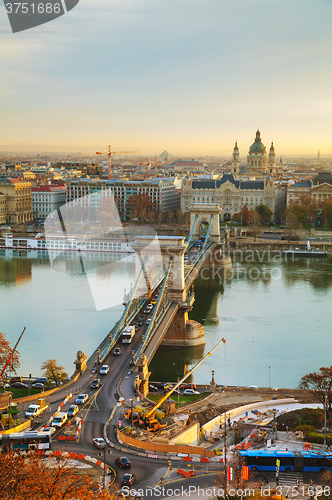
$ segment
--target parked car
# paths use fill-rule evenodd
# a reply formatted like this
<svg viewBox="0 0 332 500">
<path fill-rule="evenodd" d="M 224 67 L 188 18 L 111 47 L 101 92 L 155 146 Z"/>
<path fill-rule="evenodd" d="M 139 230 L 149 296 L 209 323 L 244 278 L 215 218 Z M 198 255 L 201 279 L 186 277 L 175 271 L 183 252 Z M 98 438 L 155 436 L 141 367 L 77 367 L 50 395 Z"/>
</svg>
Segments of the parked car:
<svg viewBox="0 0 332 500">
<path fill-rule="evenodd" d="M 106 447 L 106 443 L 104 439 L 102 438 L 95 438 L 94 437 L 93 442 L 98 448 L 104 448 Z"/>
<path fill-rule="evenodd" d="M 149 384 L 148 389 L 149 387 L 149 392 L 154 392 L 158 391 L 158 388 L 155 386 L 151 384 Z"/>
<path fill-rule="evenodd" d="M 133 474 L 125 474 L 121 480 L 121 485 L 126 485 L 131 486 L 136 480 L 136 476 Z"/>
<path fill-rule="evenodd" d="M 46 384 L 48 381 L 49 380 L 45 377 L 41 377 L 33 381 L 33 384 L 37 383 L 41 383 Z"/>
<path fill-rule="evenodd" d="M 196 385 L 194 384 L 188 383 L 190 384 L 182 384 L 181 387 L 182 390 L 189 389 L 197 390 L 196 389 Z"/>
<path fill-rule="evenodd" d="M 84 404 L 88 399 L 88 394 L 80 394 L 77 398 L 76 400 L 76 404 Z"/>
<path fill-rule="evenodd" d="M 106 375 L 109 371 L 110 369 L 109 365 L 103 365 L 100 369 L 100 374 L 102 375 Z"/>
<path fill-rule="evenodd" d="M 126 457 L 118 457 L 115 459 L 115 463 L 121 468 L 127 468 L 131 467 L 131 463 L 129 459 Z"/>
<path fill-rule="evenodd" d="M 72 418 L 73 417 L 78 413 L 79 409 L 77 405 L 71 405 L 67 412 L 68 416 L 68 417 Z"/>
<path fill-rule="evenodd" d="M 35 382 L 37 383 L 33 383 L 31 387 L 34 388 L 44 389 L 44 384 L 40 382 Z"/>
<path fill-rule="evenodd" d="M 92 383 L 91 384 L 91 388 L 94 389 L 99 388 L 101 385 L 101 380 L 99 379 L 94 379 Z"/>
<path fill-rule="evenodd" d="M 184 391 L 184 395 L 196 395 L 200 394 L 199 392 L 192 389 L 185 389 Z"/>
<path fill-rule="evenodd" d="M 151 303 L 149 303 L 146 308 L 147 309 L 152 310 L 153 308 L 153 304 Z"/>
<path fill-rule="evenodd" d="M 28 385 L 24 383 L 20 382 L 13 382 L 11 385 L 12 388 L 23 389 L 28 389 Z"/>
<path fill-rule="evenodd" d="M 118 346 L 114 351 L 114 355 L 118 356 L 119 355 L 121 354 L 121 350 Z"/>
<path fill-rule="evenodd" d="M 151 312 L 149 308 L 145 308 L 143 312 L 145 313 L 143 314 L 149 314 Z"/>
<path fill-rule="evenodd" d="M 150 318 L 146 320 L 146 325 L 149 325 L 152 319 L 153 318 Z"/>
<path fill-rule="evenodd" d="M 151 302 L 152 305 L 155 305 L 157 303 L 157 299 L 152 299 Z"/>
</svg>

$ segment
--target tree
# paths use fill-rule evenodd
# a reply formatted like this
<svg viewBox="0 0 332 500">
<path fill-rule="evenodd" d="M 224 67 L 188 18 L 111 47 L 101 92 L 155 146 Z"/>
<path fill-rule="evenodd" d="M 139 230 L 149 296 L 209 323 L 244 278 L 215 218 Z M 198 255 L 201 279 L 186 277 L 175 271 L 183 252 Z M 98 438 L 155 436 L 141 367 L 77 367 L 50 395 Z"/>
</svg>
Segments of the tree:
<svg viewBox="0 0 332 500">
<path fill-rule="evenodd" d="M 0 373 L 3 368 L 11 353 L 12 349 L 11 344 L 6 339 L 6 334 L 0 333 Z M 20 360 L 20 355 L 18 351 L 15 352 L 6 369 L 3 375 L 3 378 L 8 377 L 8 372 L 12 372 L 16 373 L 17 368 L 18 368 L 20 363 L 19 358 Z"/>
<path fill-rule="evenodd" d="M 261 218 L 261 220 L 263 224 L 267 224 L 270 223 L 271 218 L 273 214 L 273 213 L 270 208 L 267 205 L 261 204 L 254 209 L 257 211 Z"/>
<path fill-rule="evenodd" d="M 60 381 L 65 381 L 68 377 L 67 373 L 66 373 L 64 368 L 62 365 L 58 365 L 56 360 L 54 359 L 46 359 L 48 360 L 41 365 L 41 369 L 44 373 L 46 378 L 50 381 L 56 382 L 57 386 Z"/>
<path fill-rule="evenodd" d="M 243 206 L 242 213 L 242 225 L 247 226 L 249 223 L 249 219 L 250 219 L 248 206 L 246 204 Z"/>
<path fill-rule="evenodd" d="M 256 241 L 257 235 L 259 233 L 261 224 L 261 218 L 257 211 L 255 210 L 253 210 L 249 212 L 249 226 L 251 227 L 251 231 L 254 237 L 254 241 Z"/>
<path fill-rule="evenodd" d="M 131 217 L 138 218 L 142 222 L 144 222 L 147 216 L 148 212 L 155 210 L 155 204 L 151 202 L 150 196 L 144 192 L 143 194 L 131 195 L 128 200 L 127 204 L 130 209 L 130 213 Z"/>
<path fill-rule="evenodd" d="M 290 209 L 287 209 L 284 213 L 284 224 L 286 225 L 287 229 L 287 235 L 290 242 L 291 238 L 295 233 L 296 236 L 296 230 L 299 226 L 299 222 L 296 213 Z"/>
<path fill-rule="evenodd" d="M 69 459 L 57 458 L 56 462 L 52 459 L 52 467 L 49 466 L 49 459 L 46 459 L 35 453 L 31 453 L 26 457 L 13 452 L 2 453 L 0 463 L 0 488 L 2 500 L 71 500 L 75 498 L 75 500 L 112 500 L 117 498 L 115 488 L 112 486 L 110 491 L 100 490 L 99 485 L 93 482 L 88 475 L 81 475 L 77 473 L 75 467 Z"/>
<path fill-rule="evenodd" d="M 332 199 L 329 199 L 322 204 L 322 217 L 326 222 L 328 229 L 330 229 L 332 225 Z"/>
<path fill-rule="evenodd" d="M 306 390 L 314 396 L 317 401 L 325 405 L 325 398 L 326 396 L 327 407 L 327 411 L 330 415 L 332 404 L 332 366 L 329 367 L 321 367 L 319 371 L 306 374 L 302 377 L 298 386 L 301 389 Z"/>
</svg>

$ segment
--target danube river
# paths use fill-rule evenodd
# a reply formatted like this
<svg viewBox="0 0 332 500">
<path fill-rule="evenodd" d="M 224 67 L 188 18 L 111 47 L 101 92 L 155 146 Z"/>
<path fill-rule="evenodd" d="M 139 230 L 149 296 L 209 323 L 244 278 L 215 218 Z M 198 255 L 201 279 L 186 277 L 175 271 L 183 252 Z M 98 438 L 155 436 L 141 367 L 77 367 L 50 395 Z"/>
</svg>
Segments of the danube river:
<svg viewBox="0 0 332 500">
<path fill-rule="evenodd" d="M 152 380 L 175 380 L 224 336 L 226 344 L 219 347 L 195 373 L 194 382 L 203 384 L 209 383 L 214 369 L 216 382 L 231 385 L 246 385 L 269 386 L 269 373 L 272 387 L 295 387 L 303 374 L 331 364 L 332 340 L 330 333 L 332 322 L 332 259 L 297 259 L 293 262 L 270 258 L 266 255 L 259 259 L 235 258 L 232 271 L 224 272 L 217 268 L 205 268 L 195 282 L 195 305 L 189 316 L 205 326 L 206 346 L 194 348 L 160 348 L 150 366 Z M 10 251 L 0 253 L 0 279 L 1 331 L 8 334 L 7 338 L 14 343 L 25 325 L 27 328 L 19 346 L 22 375 L 41 376 L 40 364 L 48 358 L 55 359 L 64 366 L 68 374 L 72 374 L 77 351 L 82 350 L 89 356 L 118 320 L 123 309 L 121 305 L 124 289 L 128 291 L 134 278 L 134 256 L 121 254 L 93 254 L 84 256 L 84 273 L 82 263 L 71 253 L 66 258 L 51 265 L 46 252 L 14 254 Z"/>
</svg>

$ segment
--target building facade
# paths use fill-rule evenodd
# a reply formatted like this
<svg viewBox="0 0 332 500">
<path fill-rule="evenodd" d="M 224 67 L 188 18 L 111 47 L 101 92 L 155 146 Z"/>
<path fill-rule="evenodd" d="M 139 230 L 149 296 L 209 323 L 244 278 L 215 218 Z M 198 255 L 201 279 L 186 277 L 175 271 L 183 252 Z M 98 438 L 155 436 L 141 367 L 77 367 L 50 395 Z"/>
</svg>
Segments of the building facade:
<svg viewBox="0 0 332 500">
<path fill-rule="evenodd" d="M 297 203 L 301 201 L 301 197 L 305 195 L 310 197 L 317 203 L 323 202 L 328 199 L 332 198 L 332 174 L 325 172 L 320 172 L 314 179 L 307 181 L 297 182 L 287 188 L 287 208 L 293 203 Z"/>
<path fill-rule="evenodd" d="M 185 212 L 189 210 L 191 204 L 205 204 L 216 203 L 220 205 L 221 209 L 221 217 L 224 219 L 229 219 L 235 214 L 241 212 L 244 205 L 246 204 L 249 210 L 253 210 L 257 206 L 261 204 L 267 205 L 274 214 L 275 207 L 275 187 L 273 181 L 268 177 L 263 180 L 254 180 L 246 181 L 236 180 L 232 174 L 224 174 L 221 179 L 211 180 L 194 180 L 188 177 L 184 179 L 182 184 L 181 209 Z"/>
<path fill-rule="evenodd" d="M 56 210 L 61 206 L 65 204 L 66 198 L 66 194 L 65 187 L 53 186 L 45 185 L 47 186 L 42 186 L 32 187 L 32 205 L 34 218 L 41 218 L 45 219 L 49 215 L 55 210 Z"/>
<path fill-rule="evenodd" d="M 160 178 L 142 181 L 101 180 L 79 180 L 70 182 L 66 187 L 66 202 L 70 202 L 82 198 L 80 204 L 84 207 L 90 210 L 90 216 L 92 216 L 100 211 L 100 200 L 103 196 L 107 197 L 108 193 L 112 193 L 120 215 L 126 220 L 130 215 L 130 207 L 127 201 L 133 196 L 143 194 L 149 195 L 150 200 L 155 206 L 156 211 L 163 212 L 175 211 L 180 209 L 180 192 L 175 189 L 174 181 L 169 178 L 161 179 Z"/>
<path fill-rule="evenodd" d="M 7 205 L 6 222 L 14 224 L 29 222 L 33 220 L 32 204 L 31 183 L 29 182 L 22 181 L 18 179 L 0 178 L 0 192 L 6 195 Z"/>
<path fill-rule="evenodd" d="M 7 199 L 6 195 L 1 192 L 0 193 L 0 223 L 1 225 L 6 223 L 7 205 Z"/>
</svg>

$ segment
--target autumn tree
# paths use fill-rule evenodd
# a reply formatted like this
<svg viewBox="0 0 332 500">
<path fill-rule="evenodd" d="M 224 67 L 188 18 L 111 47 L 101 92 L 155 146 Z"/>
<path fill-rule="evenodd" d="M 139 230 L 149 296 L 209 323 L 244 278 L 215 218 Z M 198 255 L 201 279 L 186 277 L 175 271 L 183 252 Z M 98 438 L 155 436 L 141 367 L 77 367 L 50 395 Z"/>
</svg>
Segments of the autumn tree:
<svg viewBox="0 0 332 500">
<path fill-rule="evenodd" d="M 264 224 L 268 224 L 271 220 L 273 213 L 272 211 L 267 205 L 261 204 L 256 207 L 255 208 L 256 212 L 260 215 L 262 223 Z"/>
<path fill-rule="evenodd" d="M 315 372 L 309 373 L 303 376 L 300 381 L 298 387 L 311 393 L 317 401 L 325 405 L 325 399 L 326 397 L 327 409 L 328 414 L 332 413 L 331 412 L 332 402 L 332 366 L 328 367 L 321 367 L 319 371 Z"/>
<path fill-rule="evenodd" d="M 12 452 L 9 452 L 0 454 L 0 482 L 1 500 L 116 500 L 116 493 L 115 488 L 111 488 L 109 491 L 101 489 L 98 484 L 94 483 L 87 474 L 83 475 L 77 473 L 74 465 L 69 459 L 61 458 L 56 458 L 46 459 L 35 453 L 30 453 L 26 456 Z"/>
<path fill-rule="evenodd" d="M 247 204 L 245 204 L 242 209 L 242 213 L 241 211 L 242 217 L 242 225 L 247 226 L 249 224 L 250 216 L 249 210 Z"/>
<path fill-rule="evenodd" d="M 142 223 L 146 219 L 148 212 L 155 210 L 155 204 L 151 202 L 150 196 L 146 193 L 141 193 L 143 194 L 131 195 L 129 198 L 127 203 L 130 210 L 131 217 L 138 218 Z"/>
<path fill-rule="evenodd" d="M 41 370 L 43 371 L 45 376 L 49 381 L 53 381 L 54 382 L 58 385 L 59 382 L 64 382 L 68 377 L 67 372 L 66 374 L 65 369 L 62 365 L 58 365 L 57 361 L 54 359 L 47 359 L 41 366 Z"/>
<path fill-rule="evenodd" d="M 322 203 L 321 210 L 322 208 L 322 217 L 326 222 L 326 227 L 327 225 L 328 229 L 331 229 L 332 223 L 332 199 L 330 199 Z"/>
<path fill-rule="evenodd" d="M 298 218 L 295 212 L 289 209 L 287 209 L 284 213 L 284 224 L 286 225 L 287 229 L 287 235 L 290 242 L 292 236 L 297 234 L 296 233 L 296 229 L 299 227 L 299 223 Z"/>
<path fill-rule="evenodd" d="M 294 203 L 285 211 L 284 216 L 287 216 L 288 214 L 292 214 L 296 217 L 298 226 L 302 224 L 304 224 L 308 223 L 309 219 L 309 207 L 298 203 Z"/>
<path fill-rule="evenodd" d="M 257 236 L 260 230 L 261 224 L 261 218 L 259 214 L 256 210 L 253 210 L 249 212 L 249 226 L 251 227 L 251 231 L 254 237 L 254 241 L 256 241 Z"/>
<path fill-rule="evenodd" d="M 5 365 L 12 351 L 11 343 L 6 340 L 6 334 L 0 333 L 0 373 Z M 19 352 L 15 351 L 3 375 L 3 379 L 4 378 L 8 377 L 8 372 L 12 372 L 16 373 L 16 371 L 19 366 L 20 362 L 19 363 L 20 356 Z"/>
</svg>

